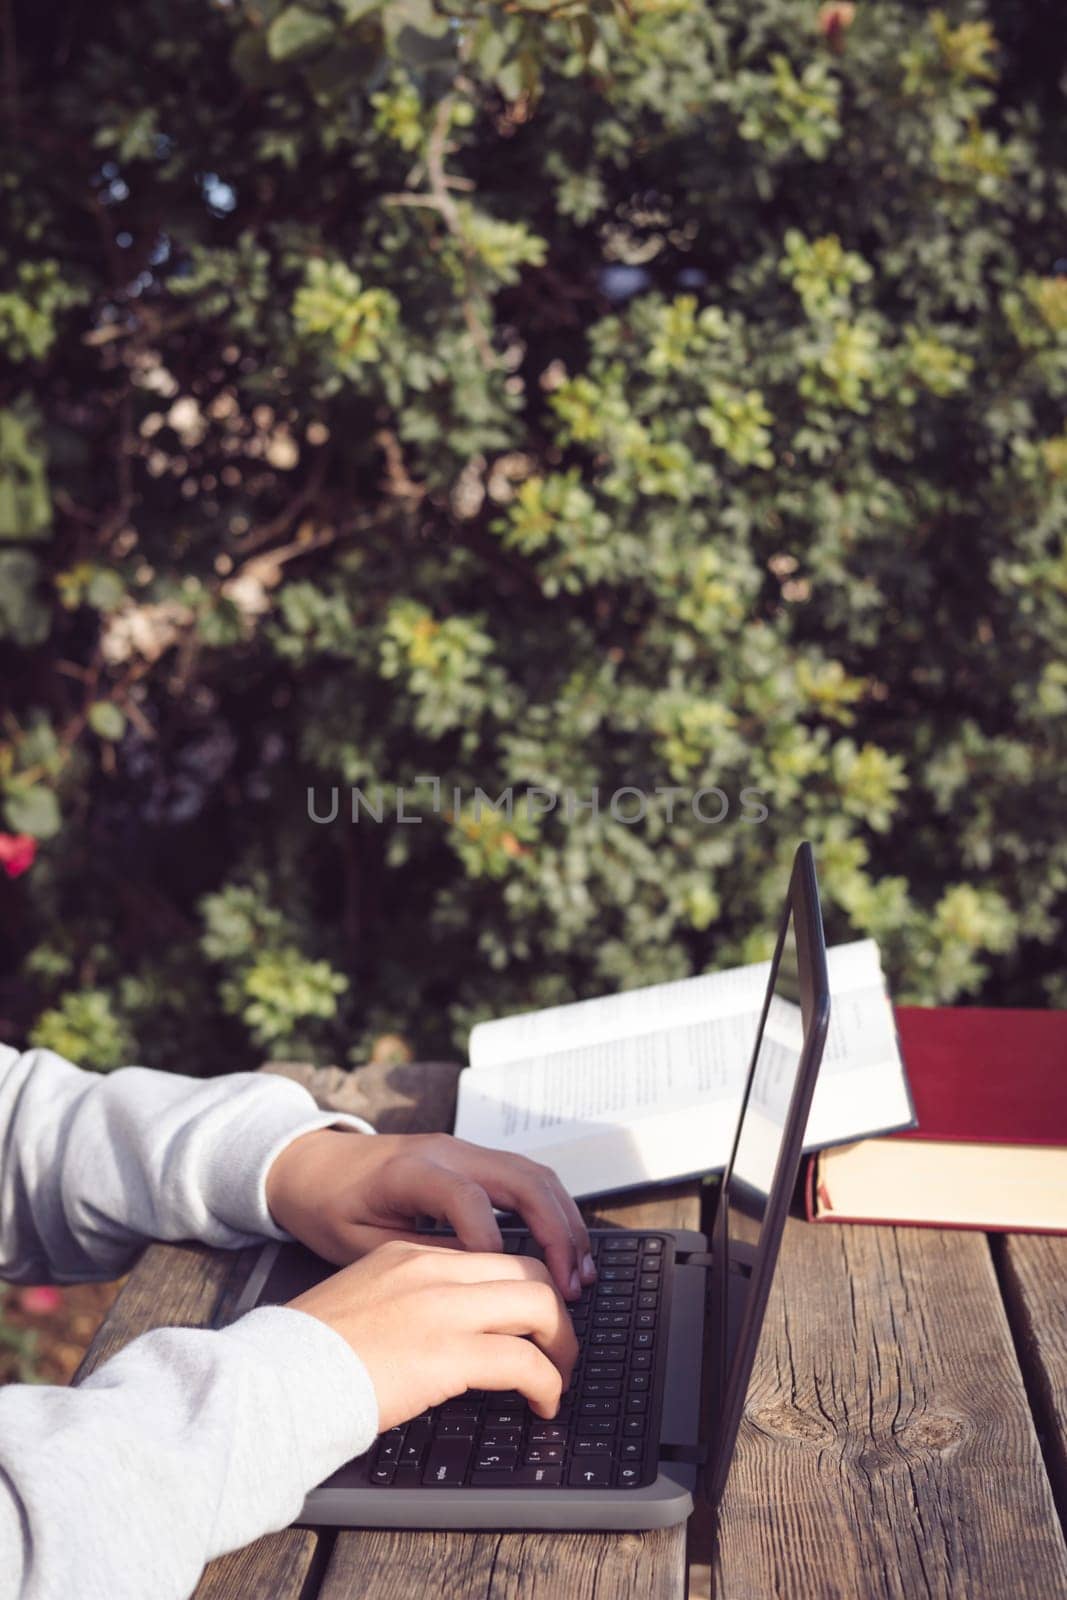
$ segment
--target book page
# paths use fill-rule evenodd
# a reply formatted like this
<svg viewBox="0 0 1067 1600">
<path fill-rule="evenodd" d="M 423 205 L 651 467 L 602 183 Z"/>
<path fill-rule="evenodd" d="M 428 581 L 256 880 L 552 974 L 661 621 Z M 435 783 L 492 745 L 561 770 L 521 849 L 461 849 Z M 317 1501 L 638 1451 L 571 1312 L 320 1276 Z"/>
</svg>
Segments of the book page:
<svg viewBox="0 0 1067 1600">
<path fill-rule="evenodd" d="M 755 1033 L 755 1011 L 716 1022 L 693 1023 L 636 1036 L 560 1051 L 552 1055 L 461 1075 L 457 1130 L 467 1139 L 533 1152 L 538 1145 L 558 1142 L 561 1134 L 599 1124 L 624 1126 L 639 1123 L 650 1115 L 715 1099 L 737 1108 Z"/>
<path fill-rule="evenodd" d="M 760 1009 L 770 971 L 770 961 L 739 968 L 627 991 L 614 995 L 520 1014 L 475 1025 L 469 1040 L 470 1069 L 479 1070 L 521 1060 L 540 1059 L 556 1051 L 610 1042 L 641 1033 L 651 1033 L 676 1024 L 726 1017 Z"/>
<path fill-rule="evenodd" d="M 771 964 L 762 964 L 479 1025 L 471 1036 L 477 1066 L 461 1074 L 455 1134 L 488 1146 L 516 1151 L 577 1172 L 570 1151 L 598 1149 L 597 1171 L 607 1162 L 635 1171 L 651 1162 L 662 1178 L 721 1168 L 728 1157 Z M 809 1148 L 907 1124 L 912 1116 L 876 944 L 868 939 L 828 951 L 832 998 L 831 1025 L 804 1144 Z M 801 1029 L 799 1008 L 777 997 L 768 1020 L 768 1035 L 795 1044 Z M 587 1169 L 575 1194 L 597 1193 Z M 677 1149 L 673 1171 L 668 1151 Z"/>
</svg>

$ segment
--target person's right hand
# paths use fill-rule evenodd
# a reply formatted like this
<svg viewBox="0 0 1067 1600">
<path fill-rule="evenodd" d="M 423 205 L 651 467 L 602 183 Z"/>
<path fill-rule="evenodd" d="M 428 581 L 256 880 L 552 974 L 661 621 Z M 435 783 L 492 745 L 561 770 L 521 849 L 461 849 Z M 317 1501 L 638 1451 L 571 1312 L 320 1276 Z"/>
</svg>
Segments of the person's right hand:
<svg viewBox="0 0 1067 1600">
<path fill-rule="evenodd" d="M 364 1363 L 374 1384 L 381 1432 L 470 1389 L 521 1391 L 538 1416 L 553 1418 L 578 1356 L 578 1346 L 567 1309 L 545 1266 L 537 1259 L 391 1241 L 292 1300 L 290 1306 L 320 1319 L 341 1334 Z"/>
</svg>

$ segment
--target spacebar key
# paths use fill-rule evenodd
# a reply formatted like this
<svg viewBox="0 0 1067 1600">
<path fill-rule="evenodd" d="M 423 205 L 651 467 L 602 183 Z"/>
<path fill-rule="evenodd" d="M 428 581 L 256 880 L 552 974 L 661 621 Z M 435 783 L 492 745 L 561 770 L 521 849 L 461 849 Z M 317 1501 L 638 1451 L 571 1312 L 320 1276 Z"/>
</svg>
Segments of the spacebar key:
<svg viewBox="0 0 1067 1600">
<path fill-rule="evenodd" d="M 423 1471 L 422 1481 L 424 1485 L 461 1485 L 464 1481 L 473 1446 L 473 1439 L 456 1437 L 446 1437 L 435 1440 L 431 1446 Z"/>
</svg>

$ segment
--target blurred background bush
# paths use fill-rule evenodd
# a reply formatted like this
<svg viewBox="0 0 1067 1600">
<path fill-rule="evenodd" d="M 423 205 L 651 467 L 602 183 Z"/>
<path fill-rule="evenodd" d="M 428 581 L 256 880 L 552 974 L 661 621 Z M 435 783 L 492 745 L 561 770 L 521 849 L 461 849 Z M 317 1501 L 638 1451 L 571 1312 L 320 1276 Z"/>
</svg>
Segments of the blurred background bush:
<svg viewBox="0 0 1067 1600">
<path fill-rule="evenodd" d="M 0 1028 L 104 1070 L 130 1060 L 206 1073 L 287 1055 L 352 1064 L 384 1030 L 455 1055 L 474 1018 L 765 956 L 794 841 L 816 841 L 831 937 L 876 936 L 899 998 L 1065 1004 L 1067 737 L 1067 248 L 1062 18 L 1050 0 L 820 5 L 796 0 L 515 0 L 499 7 L 452 0 L 117 0 L 99 7 L 41 1 L 12 6 L 4 45 L 0 276 L 0 947 Z M 474 786 L 649 792 L 646 818 L 473 811 Z M 347 821 L 349 787 L 386 797 L 439 776 L 443 807 L 416 825 Z M 662 790 L 717 785 L 732 801 L 721 824 L 701 823 Z M 766 821 L 739 820 L 744 786 L 761 790 Z M 336 822 L 310 820 L 309 785 L 322 813 L 341 788 Z"/>
</svg>

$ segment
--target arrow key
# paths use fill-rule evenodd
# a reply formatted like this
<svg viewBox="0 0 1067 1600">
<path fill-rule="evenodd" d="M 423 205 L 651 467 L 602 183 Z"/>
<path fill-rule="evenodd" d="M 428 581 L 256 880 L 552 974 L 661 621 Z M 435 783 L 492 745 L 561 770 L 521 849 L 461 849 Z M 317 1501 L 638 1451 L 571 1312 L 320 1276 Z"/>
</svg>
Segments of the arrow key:
<svg viewBox="0 0 1067 1600">
<path fill-rule="evenodd" d="M 582 1488 L 608 1486 L 610 1482 L 612 1467 L 611 1457 L 584 1457 L 573 1462 L 570 1468 L 569 1481 L 570 1486 Z"/>
</svg>

